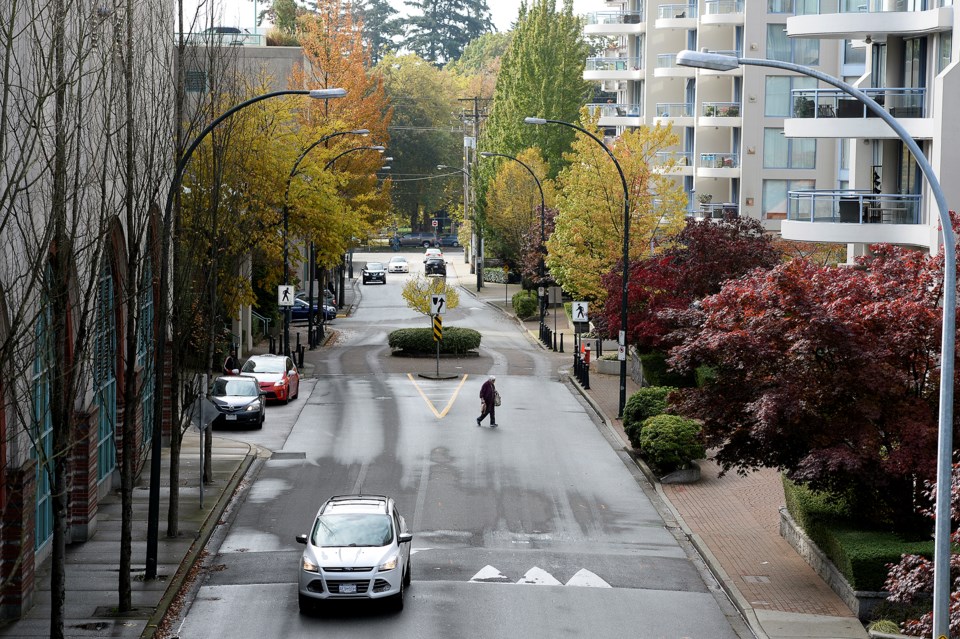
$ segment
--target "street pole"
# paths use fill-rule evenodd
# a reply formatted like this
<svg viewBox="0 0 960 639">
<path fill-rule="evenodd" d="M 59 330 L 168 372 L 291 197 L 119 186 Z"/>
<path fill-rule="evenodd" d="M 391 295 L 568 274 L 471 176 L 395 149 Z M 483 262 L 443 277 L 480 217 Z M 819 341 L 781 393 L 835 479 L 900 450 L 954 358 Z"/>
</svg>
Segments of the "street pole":
<svg viewBox="0 0 960 639">
<path fill-rule="evenodd" d="M 206 136 L 218 125 L 238 111 L 263 100 L 286 95 L 306 95 L 315 99 L 326 99 L 344 97 L 347 90 L 340 88 L 305 90 L 282 90 L 259 95 L 242 102 L 229 109 L 215 119 L 193 140 L 177 163 L 167 195 L 162 224 L 159 305 L 157 322 L 159 339 L 156 348 L 156 362 L 154 396 L 158 402 L 166 396 L 165 387 L 166 344 L 168 329 L 167 324 L 169 316 L 169 277 L 173 203 L 177 192 L 180 187 L 187 162 Z M 154 421 L 151 442 L 151 463 L 148 511 L 148 522 L 145 579 L 155 579 L 157 575 L 160 486 L 162 442 L 163 410 L 161 405 L 154 413 Z"/>
<path fill-rule="evenodd" d="M 540 281 L 539 285 L 542 286 L 545 278 L 545 264 L 544 260 L 545 248 L 545 200 L 541 182 L 530 166 L 517 158 L 509 155 L 492 152 L 480 152 L 481 157 L 502 157 L 516 162 L 525 168 L 534 180 L 538 188 L 541 202 L 540 211 L 540 236 L 538 274 Z M 544 296 L 539 296 L 540 307 L 539 320 L 541 335 L 542 336 L 544 323 L 545 309 Z"/>
<path fill-rule="evenodd" d="M 687 50 L 683 50 L 676 57 L 677 65 L 723 71 L 750 65 L 783 69 L 811 77 L 832 85 L 855 98 L 890 126 L 903 143 L 913 154 L 920 169 L 927 179 L 937 205 L 943 240 L 944 262 L 944 290 L 941 345 L 935 521 L 933 635 L 937 639 L 949 637 L 951 485 L 952 457 L 953 395 L 955 355 L 956 307 L 956 241 L 945 196 L 933 168 L 920 148 L 898 120 L 867 94 L 839 79 L 814 69 L 793 63 L 757 58 L 744 58 Z"/>
<path fill-rule="evenodd" d="M 308 153 L 318 145 L 340 135 L 369 135 L 369 129 L 356 129 L 345 131 L 336 132 L 323 136 L 306 147 L 297 158 L 286 180 L 283 208 L 283 268 L 284 286 L 289 285 L 289 247 L 288 243 L 289 209 L 289 193 L 292 180 L 298 173 L 299 166 Z M 291 319 L 291 306 L 286 306 L 284 312 L 284 326 L 282 351 L 284 355 L 290 356 L 290 343 L 289 330 Z M 312 343 L 310 339 L 312 335 L 313 316 L 312 307 L 312 295 L 309 295 L 308 304 L 308 343 Z M 323 308 L 322 302 L 319 306 L 322 314 Z"/>
<path fill-rule="evenodd" d="M 541 125 L 549 123 L 558 124 L 572 128 L 586 135 L 599 145 L 613 162 L 619 175 L 624 195 L 622 265 L 623 269 L 622 278 L 620 325 L 618 344 L 625 349 L 626 343 L 629 272 L 629 236 L 630 222 L 629 191 L 625 176 L 620 164 L 610 149 L 596 136 L 582 127 L 565 121 L 531 117 L 527 117 L 523 121 L 528 124 Z M 626 401 L 626 379 L 627 363 L 625 358 L 620 360 L 620 381 L 618 411 L 618 418 L 622 418 Z"/>
</svg>

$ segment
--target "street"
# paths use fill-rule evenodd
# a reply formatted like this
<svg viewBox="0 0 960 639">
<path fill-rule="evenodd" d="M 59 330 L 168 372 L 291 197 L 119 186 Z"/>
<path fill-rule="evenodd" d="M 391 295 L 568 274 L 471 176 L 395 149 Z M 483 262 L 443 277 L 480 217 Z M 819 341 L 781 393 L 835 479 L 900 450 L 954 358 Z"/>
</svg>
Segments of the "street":
<svg viewBox="0 0 960 639">
<path fill-rule="evenodd" d="M 240 495 L 201 580 L 175 630 L 178 637 L 300 637 L 321 633 L 332 638 L 381 635 L 396 637 L 605 636 L 728 638 L 749 636 L 712 578 L 708 582 L 663 519 L 595 414 L 559 373 L 569 358 L 540 349 L 513 321 L 460 290 L 461 305 L 444 316 L 444 325 L 476 328 L 483 336 L 479 357 L 439 360 L 439 370 L 457 377 L 441 381 L 418 376 L 436 372 L 435 359 L 391 357 L 386 337 L 394 328 L 428 326 L 428 319 L 406 308 L 400 293 L 406 275 L 389 274 L 385 285 L 359 285 L 356 313 L 331 323 L 338 335 L 332 343 L 307 355 L 315 379 L 305 380 L 299 399 L 286 406 L 269 406 L 263 432 L 217 432 L 223 436 L 244 439 L 273 452 L 269 458 L 254 467 L 248 490 Z M 298 613 L 296 579 L 301 550 L 294 536 L 308 532 L 318 506 L 330 495 L 360 492 L 393 496 L 414 533 L 411 585 L 402 614 L 368 601 L 328 606 L 322 614 L 310 617 Z M 493 373 L 504 404 L 496 409 L 499 428 L 477 427 L 479 386 Z M 409 253 L 412 275 L 422 270 L 420 254 Z M 382 254 L 354 259 L 390 259 Z"/>
</svg>

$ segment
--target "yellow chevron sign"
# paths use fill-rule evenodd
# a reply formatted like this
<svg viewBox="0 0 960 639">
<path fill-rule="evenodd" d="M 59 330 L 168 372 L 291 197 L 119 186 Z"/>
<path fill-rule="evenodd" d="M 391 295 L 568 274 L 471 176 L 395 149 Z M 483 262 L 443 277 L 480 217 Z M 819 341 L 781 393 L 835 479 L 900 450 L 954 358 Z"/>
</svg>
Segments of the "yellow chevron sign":
<svg viewBox="0 0 960 639">
<path fill-rule="evenodd" d="M 439 315 L 433 315 L 433 331 L 434 341 L 442 341 L 442 317 Z"/>
</svg>

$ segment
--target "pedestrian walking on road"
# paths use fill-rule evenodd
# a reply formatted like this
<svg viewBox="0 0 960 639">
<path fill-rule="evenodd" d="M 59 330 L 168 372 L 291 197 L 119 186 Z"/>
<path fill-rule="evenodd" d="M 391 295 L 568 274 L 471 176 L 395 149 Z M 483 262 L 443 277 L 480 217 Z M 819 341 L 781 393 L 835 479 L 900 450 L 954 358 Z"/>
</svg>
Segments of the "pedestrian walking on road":
<svg viewBox="0 0 960 639">
<path fill-rule="evenodd" d="M 237 354 L 237 350 L 235 347 L 231 347 L 228 355 L 223 365 L 223 374 L 230 375 L 238 374 L 240 366 Z"/>
<path fill-rule="evenodd" d="M 482 386 L 480 391 L 481 407 L 482 413 L 476 420 L 478 426 L 480 426 L 483 419 L 488 415 L 490 416 L 490 426 L 494 428 L 498 426 L 495 420 L 495 407 L 499 402 L 499 395 L 495 387 L 495 376 L 491 375 L 488 379 Z"/>
</svg>

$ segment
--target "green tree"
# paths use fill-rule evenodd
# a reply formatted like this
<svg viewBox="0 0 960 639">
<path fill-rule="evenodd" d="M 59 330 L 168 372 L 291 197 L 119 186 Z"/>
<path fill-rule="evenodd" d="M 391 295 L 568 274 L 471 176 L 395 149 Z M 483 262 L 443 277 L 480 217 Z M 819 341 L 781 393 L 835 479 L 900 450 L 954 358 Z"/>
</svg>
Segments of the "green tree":
<svg viewBox="0 0 960 639">
<path fill-rule="evenodd" d="M 459 307 L 459 296 L 457 287 L 449 285 L 445 278 L 435 277 L 424 277 L 419 275 L 407 280 L 403 287 L 402 295 L 410 308 L 424 315 L 430 315 L 430 295 L 446 294 L 446 309 L 453 309 Z"/>
<path fill-rule="evenodd" d="M 437 164 L 457 165 L 460 161 L 462 140 L 455 114 L 458 107 L 456 99 L 460 79 L 411 54 L 402 56 L 388 54 L 377 67 L 393 109 L 392 134 L 390 153 L 396 165 L 403 167 L 403 172 L 410 174 L 435 174 Z M 422 215 L 443 208 L 457 191 L 452 190 L 459 184 L 451 180 L 433 180 L 413 179 L 408 181 L 399 176 L 392 186 L 393 209 L 402 215 L 412 228 L 422 221 Z"/>
<path fill-rule="evenodd" d="M 607 293 L 602 281 L 603 276 L 622 267 L 624 205 L 622 184 L 614 164 L 603 149 L 587 136 L 578 133 L 568 159 L 572 162 L 558 177 L 557 214 L 553 233 L 547 243 L 548 251 L 546 262 L 554 279 L 568 292 L 580 299 L 604 301 Z M 661 238 L 659 248 L 671 245 L 662 239 L 674 237 L 684 226 L 687 198 L 679 181 L 670 175 L 672 164 L 657 164 L 656 153 L 677 144 L 678 137 L 671 129 L 659 127 L 642 127 L 625 131 L 609 149 L 617 158 L 626 179 L 630 200 L 630 256 L 649 253 L 653 237 Z M 595 124 L 587 123 L 585 128 L 598 136 Z"/>
<path fill-rule="evenodd" d="M 478 96 L 492 96 L 501 66 L 501 61 L 512 40 L 513 31 L 501 33 L 490 33 L 484 34 L 469 43 L 460 58 L 448 64 L 444 69 L 462 78 L 464 82 L 465 95 Z"/>
<path fill-rule="evenodd" d="M 592 86 L 582 78 L 588 48 L 582 36 L 582 26 L 579 19 L 573 15 L 572 0 L 564 0 L 563 9 L 557 12 L 554 0 L 534 0 L 533 6 L 522 4 L 510 46 L 503 58 L 494 93 L 494 102 L 480 140 L 481 149 L 515 155 L 527 148 L 540 148 L 549 166 L 548 177 L 556 177 L 563 165 L 563 153 L 570 148 L 574 133 L 566 127 L 539 127 L 526 125 L 523 120 L 529 115 L 574 122 L 579 119 L 579 110 Z M 481 166 L 478 185 L 481 197 L 493 174 L 491 167 Z"/>
<path fill-rule="evenodd" d="M 417 54 L 422 58 L 436 64 L 441 64 L 458 59 L 469 42 L 481 35 L 494 30 L 486 0 L 406 0 L 405 5 L 410 8 L 419 11 L 420 15 L 411 15 L 403 21 L 406 32 L 406 37 L 403 42 L 403 47 Z"/>
<path fill-rule="evenodd" d="M 402 26 L 396 11 L 387 0 L 359 0 L 355 11 L 363 24 L 363 36 L 367 44 L 372 64 L 377 64 L 384 55 L 396 49 L 396 38 L 402 35 Z"/>
<path fill-rule="evenodd" d="M 539 226 L 541 201 L 539 188 L 530 173 L 518 162 L 497 159 L 499 167 L 487 193 L 488 211 L 486 222 L 488 249 L 492 254 L 499 256 L 516 266 L 521 260 L 525 238 L 534 222 Z M 547 166 L 537 149 L 526 149 L 516 159 L 530 167 L 541 183 L 547 205 L 552 204 L 554 197 L 552 181 L 546 179 Z"/>
</svg>

